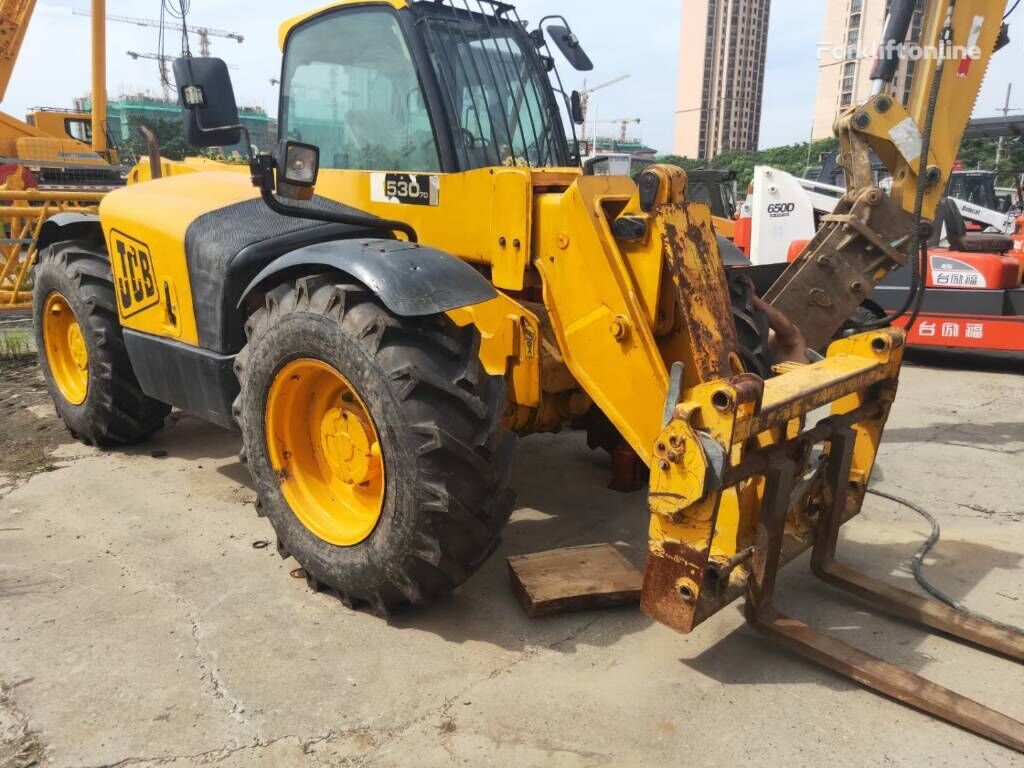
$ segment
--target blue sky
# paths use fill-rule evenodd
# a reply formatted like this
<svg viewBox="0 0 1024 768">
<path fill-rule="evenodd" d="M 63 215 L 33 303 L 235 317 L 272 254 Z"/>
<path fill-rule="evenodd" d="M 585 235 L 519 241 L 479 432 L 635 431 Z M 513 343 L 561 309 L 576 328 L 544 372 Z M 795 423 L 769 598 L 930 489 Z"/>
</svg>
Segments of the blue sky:
<svg viewBox="0 0 1024 768">
<path fill-rule="evenodd" d="M 640 131 L 647 143 L 666 153 L 671 150 L 681 12 L 680 0 L 631 0 L 626 4 L 609 0 L 518 0 L 521 17 L 535 21 L 547 13 L 562 13 L 569 19 L 597 66 L 586 78 L 591 86 L 628 73 L 632 78 L 595 94 L 592 105 L 600 119 L 641 118 Z M 764 147 L 804 141 L 810 134 L 816 84 L 816 47 L 822 31 L 824 4 L 815 0 L 773 0 L 761 137 Z M 88 8 L 88 0 L 41 0 L 2 109 L 19 116 L 31 106 L 70 107 L 73 98 L 89 92 L 89 21 L 71 14 L 72 8 Z M 326 0 L 295 0 L 270 3 L 247 0 L 192 0 L 192 22 L 239 32 L 248 38 L 243 45 L 217 39 L 213 52 L 239 67 L 233 74 L 240 101 L 276 111 L 276 90 L 268 81 L 278 73 L 277 28 L 283 19 L 323 5 Z M 108 31 L 109 88 L 112 95 L 148 90 L 159 93 L 155 62 L 129 60 L 125 51 L 156 52 L 157 30 L 112 23 Z M 994 116 L 1003 103 L 1007 83 L 1024 70 L 1024 12 L 1021 8 L 1011 20 L 1012 44 L 995 58 L 975 113 L 979 116 Z M 158 18 L 159 0 L 108 0 L 108 14 Z M 567 88 L 583 87 L 583 76 L 562 66 Z M 1024 77 L 1018 78 L 1015 106 L 1024 107 Z M 614 126 L 605 124 L 602 129 L 613 133 Z"/>
</svg>

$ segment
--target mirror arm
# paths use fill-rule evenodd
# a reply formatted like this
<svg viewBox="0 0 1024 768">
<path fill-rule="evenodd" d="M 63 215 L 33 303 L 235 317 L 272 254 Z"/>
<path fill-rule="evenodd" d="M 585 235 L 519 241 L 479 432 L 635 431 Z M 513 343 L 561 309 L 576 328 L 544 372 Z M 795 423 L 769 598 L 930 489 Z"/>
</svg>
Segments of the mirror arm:
<svg viewBox="0 0 1024 768">
<path fill-rule="evenodd" d="M 262 200 L 273 211 L 283 216 L 378 230 L 390 230 L 404 233 L 411 243 L 419 243 L 416 230 L 407 223 L 394 220 L 383 219 L 367 214 L 348 214 L 302 207 L 283 203 L 274 193 L 274 174 L 276 167 L 275 159 L 270 154 L 261 154 L 250 161 L 253 184 L 260 190 Z"/>
</svg>

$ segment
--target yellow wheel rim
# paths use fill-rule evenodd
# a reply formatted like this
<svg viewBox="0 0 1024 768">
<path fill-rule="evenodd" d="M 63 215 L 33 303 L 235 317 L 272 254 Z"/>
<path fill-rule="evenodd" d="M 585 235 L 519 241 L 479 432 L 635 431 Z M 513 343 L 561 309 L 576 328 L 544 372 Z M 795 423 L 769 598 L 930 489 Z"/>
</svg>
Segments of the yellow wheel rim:
<svg viewBox="0 0 1024 768">
<path fill-rule="evenodd" d="M 348 380 L 332 366 L 315 359 L 299 359 L 288 364 L 279 371 L 271 385 L 266 402 L 266 436 L 270 461 L 280 480 L 282 493 L 294 513 L 307 529 L 324 541 L 339 546 L 354 546 L 372 535 L 382 513 L 385 487 L 384 465 L 378 433 L 368 410 Z"/>
<path fill-rule="evenodd" d="M 89 353 L 81 327 L 67 299 L 59 293 L 54 292 L 48 297 L 43 310 L 42 327 L 46 358 L 54 381 L 62 396 L 72 405 L 80 405 L 86 401 L 89 379 L 88 373 Z"/>
</svg>

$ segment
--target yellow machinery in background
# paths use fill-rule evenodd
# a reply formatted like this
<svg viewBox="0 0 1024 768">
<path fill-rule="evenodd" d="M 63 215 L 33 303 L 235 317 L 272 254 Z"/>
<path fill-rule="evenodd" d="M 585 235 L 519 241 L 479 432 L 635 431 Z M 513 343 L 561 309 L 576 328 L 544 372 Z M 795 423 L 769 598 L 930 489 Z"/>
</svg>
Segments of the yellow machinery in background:
<svg viewBox="0 0 1024 768">
<path fill-rule="evenodd" d="M 14 190 L 16 175 L 0 191 L 0 223 L 7 234 L 0 243 L 0 311 L 30 309 L 32 303 L 31 270 L 38 256 L 38 239 L 47 220 L 57 214 L 96 215 L 105 192 L 41 192 L 34 190 Z"/>
<path fill-rule="evenodd" d="M 876 96 L 843 115 L 838 124 L 850 186 L 838 210 L 764 303 L 723 265 L 709 207 L 687 199 L 688 176 L 679 168 L 653 165 L 633 181 L 583 168 L 560 111 L 580 120 L 579 97 L 565 100 L 549 39 L 574 68 L 587 70 L 591 64 L 565 19 L 549 16 L 531 31 L 505 1 L 481 0 L 346 0 L 293 20 L 282 27 L 281 143 L 275 153 L 251 157 L 250 177 L 210 165 L 168 166 L 156 156 L 135 183 L 104 198 L 99 219 L 64 214 L 45 224 L 35 282 L 34 319 L 42 367 L 56 407 L 74 436 L 104 447 L 139 442 L 160 428 L 172 405 L 242 433 L 245 461 L 282 555 L 297 558 L 312 585 L 376 612 L 438 600 L 467 580 L 496 549 L 513 504 L 509 483 L 516 436 L 585 424 L 607 444 L 628 446 L 650 471 L 649 546 L 641 605 L 655 620 L 686 633 L 743 595 L 750 623 L 803 655 L 888 695 L 1024 752 L 1024 725 L 778 614 L 772 599 L 780 565 L 811 548 L 814 574 L 897 615 L 1022 660 L 1024 637 L 857 574 L 834 561 L 838 532 L 861 508 L 899 379 L 904 332 L 882 325 L 833 342 L 837 330 L 888 271 L 919 257 L 919 243 L 949 174 L 985 70 L 1004 33 L 1002 0 L 927 0 L 921 44 L 973 52 L 954 64 L 920 62 L 908 110 L 886 95 L 896 67 L 886 59 L 875 72 Z M 174 66 L 189 141 L 203 147 L 235 145 L 244 136 L 226 64 L 218 59 L 185 57 Z M 910 29 L 915 0 L 893 0 L 886 36 L 902 42 Z M 862 172 L 870 145 L 896 177 L 891 197 Z"/>
<path fill-rule="evenodd" d="M 0 111 L 0 163 L 19 164 L 37 169 L 38 174 L 50 177 L 48 186 L 62 186 L 105 183 L 109 186 L 120 178 L 118 153 L 109 144 L 106 122 L 106 99 L 105 0 L 94 0 L 92 16 L 92 41 L 93 93 L 103 94 L 103 99 L 94 100 L 95 108 L 93 114 L 62 110 L 34 109 L 24 121 Z M 0 102 L 5 97 L 30 23 L 34 14 L 37 0 L 0 0 Z"/>
<path fill-rule="evenodd" d="M 108 142 L 106 120 L 105 0 L 94 0 L 92 33 L 94 113 L 52 109 L 34 109 L 24 121 L 0 112 L 0 258 L 0 311 L 26 309 L 31 306 L 31 271 L 38 253 L 37 240 L 47 219 L 56 213 L 94 214 L 105 192 L 123 185 L 119 154 Z M 36 6 L 36 0 L 0 0 L 0 101 L 6 93 Z"/>
<path fill-rule="evenodd" d="M 122 185 L 119 153 L 114 149 L 106 150 L 102 157 L 91 148 L 92 114 L 69 110 L 39 109 L 29 113 L 24 121 L 0 112 L 0 162 L 7 165 L 17 165 L 29 169 L 40 188 L 64 191 L 89 187 L 112 189 Z"/>
</svg>

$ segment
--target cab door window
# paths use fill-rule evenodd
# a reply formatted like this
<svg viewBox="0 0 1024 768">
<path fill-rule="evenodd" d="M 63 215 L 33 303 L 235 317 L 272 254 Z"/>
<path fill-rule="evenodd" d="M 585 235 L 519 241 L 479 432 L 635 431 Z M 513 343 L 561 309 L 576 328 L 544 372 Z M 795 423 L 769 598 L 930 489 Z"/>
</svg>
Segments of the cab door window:
<svg viewBox="0 0 1024 768">
<path fill-rule="evenodd" d="M 67 119 L 65 122 L 66 133 L 72 138 L 84 143 L 92 143 L 92 122 L 80 119 Z"/>
<path fill-rule="evenodd" d="M 440 161 L 433 127 L 413 61 L 396 16 L 390 9 L 346 9 L 309 22 L 292 34 L 286 54 L 282 94 L 282 136 L 320 146 L 322 168 L 424 172 L 440 172 Z"/>
</svg>

